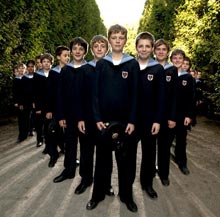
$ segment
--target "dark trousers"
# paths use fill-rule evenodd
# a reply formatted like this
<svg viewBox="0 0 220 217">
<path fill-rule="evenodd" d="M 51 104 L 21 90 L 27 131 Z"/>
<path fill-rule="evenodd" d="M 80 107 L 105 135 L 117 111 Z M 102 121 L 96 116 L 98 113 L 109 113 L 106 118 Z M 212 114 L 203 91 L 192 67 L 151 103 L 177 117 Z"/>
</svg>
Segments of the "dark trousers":
<svg viewBox="0 0 220 217">
<path fill-rule="evenodd" d="M 176 143 L 174 152 L 175 156 L 175 159 L 179 166 L 186 166 L 187 164 L 186 145 L 187 147 L 187 133 L 188 127 L 183 125 L 182 121 L 181 123 L 176 122 L 178 123 L 177 124 L 175 128 Z"/>
<path fill-rule="evenodd" d="M 77 126 L 77 122 L 71 121 L 72 120 L 67 120 L 67 128 L 65 128 L 65 141 L 64 139 L 65 144 L 65 148 L 64 163 L 65 170 L 67 175 L 70 176 L 74 177 L 75 176 L 76 164 L 77 148 L 78 140 L 78 136 L 79 134 Z"/>
<path fill-rule="evenodd" d="M 170 162 L 170 150 L 174 133 L 174 129 L 171 129 L 166 126 L 162 126 L 159 133 L 157 138 L 158 150 L 158 173 L 160 177 L 160 178 L 167 179 L 168 179 L 169 174 Z"/>
<path fill-rule="evenodd" d="M 45 122 L 45 131 L 44 129 L 45 134 L 46 148 L 47 152 L 50 156 L 51 157 L 58 158 L 59 155 L 58 150 L 58 145 L 63 152 L 64 148 L 64 132 L 62 128 L 59 125 L 58 121 L 51 119 L 46 119 Z M 54 126 L 53 131 L 48 127 L 51 122 L 52 122 Z"/>
<path fill-rule="evenodd" d="M 40 114 L 36 114 L 35 125 L 36 123 L 36 131 L 37 141 L 38 143 L 41 142 L 43 143 L 44 135 L 44 127 L 45 117 L 45 113 L 43 112 Z"/>
<path fill-rule="evenodd" d="M 36 114 L 34 110 L 35 109 L 31 109 L 30 115 L 29 130 L 30 133 L 34 131 L 32 130 L 35 130 L 36 126 L 35 122 L 36 116 Z"/>
<path fill-rule="evenodd" d="M 19 140 L 23 140 L 27 138 L 29 130 L 29 121 L 30 113 L 30 109 L 24 108 L 23 110 L 19 110 L 17 111 L 18 119 L 19 134 L 18 137 Z"/>
<path fill-rule="evenodd" d="M 133 200 L 132 191 L 132 186 L 135 179 L 136 169 L 136 164 L 137 144 L 132 139 L 128 137 L 124 143 L 124 148 L 120 150 L 116 150 L 115 153 L 116 160 L 118 171 L 119 195 L 122 200 L 127 201 Z M 101 139 L 97 144 L 96 151 L 96 161 L 94 179 L 94 184 L 93 189 L 92 200 L 99 201 L 103 200 L 105 197 L 105 193 L 106 187 L 109 183 L 109 174 L 112 169 L 112 148 L 111 144 L 107 141 Z"/>
<path fill-rule="evenodd" d="M 80 164 L 79 173 L 82 179 L 81 181 L 87 184 L 91 184 L 93 181 L 93 175 L 94 159 L 94 151 L 95 145 L 97 142 L 97 132 L 94 126 L 94 129 L 92 129 L 88 130 L 86 134 L 82 134 L 82 133 L 79 134 L 80 148 Z"/>
<path fill-rule="evenodd" d="M 146 188 L 146 186 L 152 186 L 153 178 L 155 177 L 156 171 L 155 160 L 156 162 L 156 136 L 153 136 L 146 133 L 141 133 L 141 141 L 142 157 L 140 174 L 140 178 L 141 186 L 144 188 Z"/>
</svg>

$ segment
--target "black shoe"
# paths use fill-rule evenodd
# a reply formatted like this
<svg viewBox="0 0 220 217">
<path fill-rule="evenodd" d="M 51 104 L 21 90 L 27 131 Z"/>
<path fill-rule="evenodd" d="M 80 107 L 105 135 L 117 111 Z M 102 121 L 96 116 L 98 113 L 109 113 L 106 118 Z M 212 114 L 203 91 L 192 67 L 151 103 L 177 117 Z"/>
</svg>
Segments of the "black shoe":
<svg viewBox="0 0 220 217">
<path fill-rule="evenodd" d="M 99 202 L 99 201 L 90 200 L 87 204 L 86 207 L 87 210 L 91 210 L 96 208 Z"/>
<path fill-rule="evenodd" d="M 17 144 L 22 142 L 27 138 L 18 138 L 16 142 Z"/>
<path fill-rule="evenodd" d="M 85 192 L 88 186 L 91 186 L 83 182 L 81 182 L 77 187 L 75 190 L 75 194 L 81 194 Z"/>
<path fill-rule="evenodd" d="M 161 178 L 161 183 L 165 186 L 169 186 L 170 182 L 168 178 L 167 179 L 163 178 Z"/>
<path fill-rule="evenodd" d="M 17 139 L 16 142 L 18 144 L 22 142 L 22 140 L 21 139 Z"/>
<path fill-rule="evenodd" d="M 179 166 L 180 171 L 185 175 L 189 175 L 190 173 L 189 169 L 185 166 Z"/>
<path fill-rule="evenodd" d="M 44 155 L 48 154 L 48 152 L 46 148 L 44 148 L 44 151 L 43 149 L 42 154 L 46 154 Z"/>
<path fill-rule="evenodd" d="M 48 167 L 54 167 L 56 163 L 58 158 L 56 157 L 51 157 L 49 163 L 48 162 Z"/>
<path fill-rule="evenodd" d="M 112 187 L 112 185 L 110 188 L 105 190 L 105 194 L 109 196 L 114 196 L 114 191 Z"/>
<path fill-rule="evenodd" d="M 42 142 L 37 142 L 36 147 L 40 147 L 44 144 Z"/>
<path fill-rule="evenodd" d="M 132 200 L 133 201 L 129 201 L 125 203 L 127 207 L 127 209 L 131 211 L 132 212 L 137 212 L 138 210 L 136 203 Z"/>
<path fill-rule="evenodd" d="M 60 150 L 59 154 L 60 156 L 65 154 L 64 150 Z"/>
<path fill-rule="evenodd" d="M 175 163 L 178 165 L 180 164 L 180 162 L 175 155 L 173 156 L 172 154 L 172 159 L 174 162 Z"/>
<path fill-rule="evenodd" d="M 151 199 L 156 199 L 158 197 L 157 193 L 153 188 L 152 186 L 147 186 L 145 190 L 146 190 L 147 193 Z"/>
<path fill-rule="evenodd" d="M 70 179 L 74 178 L 74 175 L 69 176 L 71 175 L 67 175 L 66 171 L 64 170 L 59 176 L 55 177 L 53 181 L 54 183 L 58 183 L 63 181 L 67 179 Z"/>
</svg>

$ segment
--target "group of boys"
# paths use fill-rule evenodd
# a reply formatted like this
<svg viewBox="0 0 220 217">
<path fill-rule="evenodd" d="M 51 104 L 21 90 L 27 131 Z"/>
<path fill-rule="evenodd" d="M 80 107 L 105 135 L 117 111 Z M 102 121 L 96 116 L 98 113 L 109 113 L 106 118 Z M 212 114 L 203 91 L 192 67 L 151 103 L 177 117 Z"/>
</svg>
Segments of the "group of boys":
<svg viewBox="0 0 220 217">
<path fill-rule="evenodd" d="M 141 188 L 153 199 L 159 197 L 153 187 L 153 180 L 157 172 L 164 186 L 169 186 L 170 149 L 175 136 L 176 141 L 175 152 L 175 161 L 183 174 L 188 175 L 186 151 L 186 142 L 187 130 L 192 119 L 194 90 L 192 76 L 181 68 L 185 57 L 184 51 L 176 49 L 171 54 L 170 59 L 172 64 L 168 63 L 168 57 L 170 50 L 168 43 L 162 39 L 155 41 L 154 36 L 148 32 L 143 32 L 137 35 L 135 42 L 137 53 L 137 59 L 123 52 L 127 39 L 127 29 L 117 24 L 110 27 L 108 31 L 108 38 L 98 34 L 91 39 L 90 46 L 94 59 L 86 63 L 84 59 L 88 51 L 88 43 L 81 37 L 74 38 L 70 43 L 70 47 L 61 46 L 57 47 L 56 56 L 60 64 L 52 69 L 53 59 L 51 54 L 45 54 L 41 56 L 42 69 L 35 72 L 33 79 L 33 101 L 36 115 L 42 116 L 36 126 L 38 147 L 43 141 L 41 132 L 43 123 L 46 130 L 44 134 L 47 153 L 51 156 L 49 166 L 53 168 L 58 158 L 57 145 L 64 149 L 64 169 L 61 174 L 52 180 L 56 183 L 75 178 L 77 149 L 78 140 L 80 145 L 80 165 L 79 172 L 82 180 L 75 190 L 75 194 L 80 194 L 93 184 L 93 191 L 91 199 L 87 204 L 86 209 L 93 210 L 107 195 L 114 196 L 114 191 L 111 185 L 112 161 L 112 140 L 104 136 L 110 123 L 117 123 L 123 126 L 123 148 L 114 149 L 118 171 L 119 198 L 131 212 L 137 212 L 138 208 L 133 199 L 132 186 L 136 176 L 136 166 L 137 146 L 140 140 L 142 153 L 140 176 Z M 96 162 L 93 174 L 93 159 L 96 146 Z M 53 119 L 55 123 L 53 130 L 49 130 Z M 69 62 L 70 52 L 73 60 Z M 109 43 L 112 49 L 109 53 Z M 156 154 L 158 160 L 156 168 Z M 151 58 L 154 52 L 155 59 Z M 114 137 L 119 135 L 114 133 Z"/>
</svg>

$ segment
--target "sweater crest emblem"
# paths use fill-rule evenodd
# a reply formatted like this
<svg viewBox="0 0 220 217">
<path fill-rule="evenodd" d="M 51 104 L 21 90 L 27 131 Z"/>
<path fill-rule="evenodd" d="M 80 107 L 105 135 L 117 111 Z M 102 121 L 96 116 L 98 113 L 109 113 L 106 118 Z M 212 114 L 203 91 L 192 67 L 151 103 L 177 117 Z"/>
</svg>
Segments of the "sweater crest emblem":
<svg viewBox="0 0 220 217">
<path fill-rule="evenodd" d="M 166 81 L 169 82 L 171 81 L 171 76 L 166 76 Z"/>
<path fill-rule="evenodd" d="M 182 83 L 183 86 L 186 86 L 187 85 L 187 81 L 185 80 L 183 80 Z"/>
<path fill-rule="evenodd" d="M 154 79 L 154 75 L 150 74 L 148 74 L 147 77 L 148 80 L 151 81 Z"/>
<path fill-rule="evenodd" d="M 122 78 L 126 79 L 128 76 L 128 72 L 126 71 L 122 71 Z"/>
</svg>

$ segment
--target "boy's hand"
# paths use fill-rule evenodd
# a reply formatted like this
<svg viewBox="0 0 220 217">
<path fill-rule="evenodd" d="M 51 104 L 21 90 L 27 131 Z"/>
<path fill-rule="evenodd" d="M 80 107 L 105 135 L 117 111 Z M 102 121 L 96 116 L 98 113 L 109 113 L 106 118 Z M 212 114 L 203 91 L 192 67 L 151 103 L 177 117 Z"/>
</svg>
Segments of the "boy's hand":
<svg viewBox="0 0 220 217">
<path fill-rule="evenodd" d="M 46 118 L 48 119 L 52 119 L 52 112 L 48 112 L 47 114 L 46 112 Z"/>
<path fill-rule="evenodd" d="M 128 123 L 126 128 L 125 133 L 128 133 L 130 136 L 131 134 L 134 130 L 135 128 L 134 124 Z"/>
<path fill-rule="evenodd" d="M 66 122 L 66 120 L 60 120 L 59 123 L 60 127 L 65 128 L 67 127 Z"/>
<path fill-rule="evenodd" d="M 175 127 L 176 126 L 176 122 L 172 121 L 173 120 L 168 120 L 168 127 L 171 129 Z"/>
<path fill-rule="evenodd" d="M 101 121 L 99 122 L 97 122 L 96 125 L 97 127 L 100 131 L 104 128 L 106 128 L 105 124 Z"/>
<path fill-rule="evenodd" d="M 22 110 L 24 109 L 23 105 L 19 105 L 19 110 L 23 111 Z"/>
<path fill-rule="evenodd" d="M 152 135 L 154 135 L 158 134 L 158 133 L 160 129 L 160 124 L 158 123 L 153 123 L 151 131 Z"/>
<path fill-rule="evenodd" d="M 189 117 L 185 117 L 184 124 L 186 126 L 187 126 L 191 123 L 191 119 Z"/>
<path fill-rule="evenodd" d="M 81 133 L 85 134 L 85 122 L 83 121 L 79 121 L 78 124 L 78 128 Z"/>
</svg>

